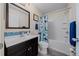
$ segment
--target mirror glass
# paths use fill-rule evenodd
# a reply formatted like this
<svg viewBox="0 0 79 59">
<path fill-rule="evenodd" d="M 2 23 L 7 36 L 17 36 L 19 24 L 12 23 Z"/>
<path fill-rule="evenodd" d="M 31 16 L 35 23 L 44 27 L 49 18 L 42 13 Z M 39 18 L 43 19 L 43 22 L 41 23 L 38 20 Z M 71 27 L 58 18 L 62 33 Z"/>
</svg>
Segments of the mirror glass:
<svg viewBox="0 0 79 59">
<path fill-rule="evenodd" d="M 6 14 L 7 18 L 6 16 L 7 20 L 6 26 L 7 25 L 6 27 L 9 28 L 14 28 L 15 30 L 15 28 L 19 29 L 22 28 L 20 29 L 24 28 L 22 29 L 26 28 L 24 29 L 30 28 L 30 12 L 29 12 L 21 7 L 15 4 L 11 3 L 12 4 L 7 4 L 7 8 L 6 6 L 7 10 L 7 16 Z"/>
</svg>

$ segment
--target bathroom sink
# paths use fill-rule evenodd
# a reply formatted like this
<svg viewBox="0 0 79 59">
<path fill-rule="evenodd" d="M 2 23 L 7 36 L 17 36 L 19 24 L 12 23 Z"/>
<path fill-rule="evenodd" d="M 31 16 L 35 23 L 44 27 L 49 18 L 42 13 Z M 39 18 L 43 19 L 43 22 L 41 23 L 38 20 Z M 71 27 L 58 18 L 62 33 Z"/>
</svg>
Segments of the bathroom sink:
<svg viewBox="0 0 79 59">
<path fill-rule="evenodd" d="M 24 34 L 22 37 L 21 35 L 11 36 L 5 37 L 6 48 L 7 47 L 9 47 L 16 44 L 26 41 L 32 39 L 36 37 L 38 37 L 38 35 L 30 35 L 32 34 L 28 35 Z"/>
</svg>

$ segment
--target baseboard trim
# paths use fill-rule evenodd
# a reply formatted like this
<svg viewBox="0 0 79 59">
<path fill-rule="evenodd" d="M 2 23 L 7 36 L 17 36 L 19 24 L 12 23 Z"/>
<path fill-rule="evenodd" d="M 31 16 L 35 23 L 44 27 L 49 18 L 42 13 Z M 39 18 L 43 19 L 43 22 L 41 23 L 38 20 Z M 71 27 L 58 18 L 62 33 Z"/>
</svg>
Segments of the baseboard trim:
<svg viewBox="0 0 79 59">
<path fill-rule="evenodd" d="M 67 54 L 60 52 L 50 48 L 48 48 L 48 54 L 52 55 L 53 56 L 69 56 Z"/>
</svg>

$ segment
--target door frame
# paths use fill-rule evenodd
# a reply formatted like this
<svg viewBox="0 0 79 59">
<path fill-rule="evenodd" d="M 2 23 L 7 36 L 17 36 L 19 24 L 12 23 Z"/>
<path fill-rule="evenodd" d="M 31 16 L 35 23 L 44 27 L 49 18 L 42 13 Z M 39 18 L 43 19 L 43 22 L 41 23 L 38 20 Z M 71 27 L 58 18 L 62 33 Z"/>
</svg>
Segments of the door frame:
<svg viewBox="0 0 79 59">
<path fill-rule="evenodd" d="M 5 9 L 5 4 L 4 3 L 0 3 L 0 42 L 2 45 L 3 46 L 0 50 L 0 56 L 4 56 L 4 24 L 5 16 L 4 18 L 5 13 L 4 15 L 5 12 L 4 9 L 5 11 L 4 7 Z"/>
</svg>

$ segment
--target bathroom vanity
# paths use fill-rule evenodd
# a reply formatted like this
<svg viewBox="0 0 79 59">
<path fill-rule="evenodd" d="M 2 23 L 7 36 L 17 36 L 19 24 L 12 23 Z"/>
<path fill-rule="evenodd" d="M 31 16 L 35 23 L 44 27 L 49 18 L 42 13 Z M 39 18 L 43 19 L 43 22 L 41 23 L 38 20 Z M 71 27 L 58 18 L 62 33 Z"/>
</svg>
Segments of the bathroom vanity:
<svg viewBox="0 0 79 59">
<path fill-rule="evenodd" d="M 8 37 L 5 41 L 6 45 L 5 50 L 6 53 L 4 54 L 7 56 L 36 56 L 38 53 L 38 36 L 28 36 L 30 37 L 25 37 L 27 38 L 23 37 L 19 40 L 20 39 L 15 40 L 15 39 L 8 39 Z M 12 45 L 12 40 L 13 40 L 13 44 Z"/>
<path fill-rule="evenodd" d="M 38 35 L 33 35 L 29 34 L 28 36 L 28 33 L 26 34 L 25 35 L 23 31 L 22 33 L 20 32 L 16 33 L 18 32 L 13 32 L 6 34 L 9 36 L 5 37 L 5 55 L 8 56 L 36 56 L 38 53 Z M 20 4 L 14 3 L 6 3 L 6 27 L 5 25 L 6 29 L 30 29 L 30 12 L 26 10 L 27 9 Z"/>
</svg>

